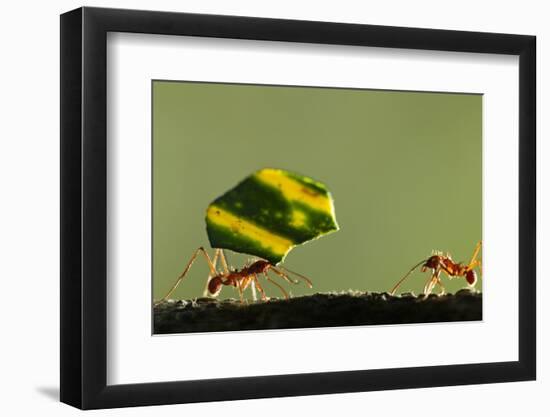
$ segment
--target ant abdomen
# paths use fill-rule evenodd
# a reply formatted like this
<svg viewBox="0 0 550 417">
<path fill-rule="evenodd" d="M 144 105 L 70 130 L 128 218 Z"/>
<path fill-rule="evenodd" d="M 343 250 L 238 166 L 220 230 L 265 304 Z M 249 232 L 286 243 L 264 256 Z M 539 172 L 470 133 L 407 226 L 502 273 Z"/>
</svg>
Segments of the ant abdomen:
<svg viewBox="0 0 550 417">
<path fill-rule="evenodd" d="M 213 296 L 217 296 L 221 290 L 223 284 L 222 281 L 221 277 L 217 276 L 211 279 L 208 283 L 208 292 Z"/>
<path fill-rule="evenodd" d="M 475 271 L 473 270 L 469 270 L 468 272 L 467 270 L 465 277 L 468 284 L 472 286 L 475 285 L 475 284 L 477 280 L 477 275 Z"/>
</svg>

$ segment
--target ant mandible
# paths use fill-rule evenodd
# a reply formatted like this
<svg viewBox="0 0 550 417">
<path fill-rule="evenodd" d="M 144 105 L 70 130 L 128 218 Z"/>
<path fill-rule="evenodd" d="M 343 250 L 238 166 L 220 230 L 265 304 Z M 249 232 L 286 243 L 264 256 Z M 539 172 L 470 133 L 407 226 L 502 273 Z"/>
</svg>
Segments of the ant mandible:
<svg viewBox="0 0 550 417">
<path fill-rule="evenodd" d="M 219 294 L 223 285 L 236 287 L 239 293 L 241 302 L 244 302 L 244 291 L 253 283 L 255 288 L 260 292 L 263 301 L 269 300 L 264 290 L 259 281 L 258 275 L 262 275 L 270 282 L 279 288 L 287 300 L 288 294 L 283 287 L 269 276 L 267 272 L 271 271 L 286 281 L 293 284 L 299 284 L 298 280 L 289 277 L 289 273 L 305 281 L 309 288 L 313 288 L 311 280 L 302 275 L 282 267 L 278 267 L 265 260 L 257 260 L 249 265 L 245 265 L 241 270 L 233 270 L 228 267 L 227 261 L 224 253 L 222 249 L 216 249 L 213 261 L 203 247 L 199 247 L 193 254 L 186 267 L 177 279 L 172 287 L 164 297 L 159 300 L 154 302 L 155 306 L 167 300 L 183 280 L 199 254 L 203 255 L 211 272 L 206 283 L 205 294 L 215 297 Z M 223 272 L 217 271 L 217 265 L 218 257 L 222 262 Z"/>
<path fill-rule="evenodd" d="M 424 288 L 424 299 L 432 292 L 435 285 L 439 285 L 442 294 L 446 293 L 439 276 L 443 272 L 451 279 L 461 277 L 465 278 L 470 287 L 473 287 L 477 281 L 477 275 L 473 268 L 481 267 L 481 261 L 477 259 L 481 246 L 481 242 L 478 242 L 475 248 L 472 256 L 468 264 L 456 263 L 452 260 L 451 256 L 448 252 L 445 256 L 440 252 L 435 252 L 428 258 L 421 261 L 410 269 L 408 273 L 402 278 L 397 283 L 390 292 L 392 296 L 397 289 L 407 277 L 421 265 L 422 265 L 421 271 L 424 272 L 430 268 L 432 273 Z"/>
</svg>

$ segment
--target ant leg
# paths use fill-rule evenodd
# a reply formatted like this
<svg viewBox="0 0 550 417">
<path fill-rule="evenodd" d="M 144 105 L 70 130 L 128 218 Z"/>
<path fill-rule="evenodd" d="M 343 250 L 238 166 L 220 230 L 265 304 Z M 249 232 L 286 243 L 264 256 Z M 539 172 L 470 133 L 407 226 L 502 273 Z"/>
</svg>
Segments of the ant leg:
<svg viewBox="0 0 550 417">
<path fill-rule="evenodd" d="M 248 275 L 245 279 L 243 283 L 243 291 L 250 287 L 251 292 L 252 296 L 254 302 L 258 301 L 257 300 L 256 288 L 253 275 Z"/>
<path fill-rule="evenodd" d="M 257 300 L 257 296 L 256 292 L 257 286 L 257 278 L 255 274 L 253 274 L 248 278 L 250 278 L 250 282 L 252 282 L 252 284 L 250 285 L 253 301 L 256 302 Z M 262 298 L 263 300 L 263 295 Z"/>
<path fill-rule="evenodd" d="M 190 269 L 199 253 L 203 254 L 206 260 L 210 270 L 212 276 L 218 275 L 215 267 L 210 257 L 206 251 L 203 247 L 199 247 L 194 253 L 188 263 L 184 270 L 176 280 L 176 281 L 172 287 L 164 297 L 154 303 L 154 307 L 155 306 L 167 300 L 170 295 L 172 294 L 182 281 L 187 273 Z"/>
<path fill-rule="evenodd" d="M 441 296 L 446 294 L 446 291 L 444 287 L 440 278 L 438 278 L 436 283 L 440 288 L 440 293 L 439 295 Z"/>
<path fill-rule="evenodd" d="M 287 274 L 290 273 L 300 278 L 305 281 L 309 288 L 312 288 L 313 286 L 312 282 L 310 279 L 303 275 L 296 272 L 290 270 L 284 267 L 278 267 L 279 272 L 283 271 L 287 273 Z M 272 269 L 275 269 L 275 272 L 277 272 L 277 268 L 276 270 L 273 266 Z"/>
<path fill-rule="evenodd" d="M 268 299 L 264 290 L 260 284 L 260 283 L 256 274 L 254 274 L 253 277 L 254 284 L 255 288 L 259 291 L 261 295 L 261 299 L 264 301 L 267 301 Z"/>
<path fill-rule="evenodd" d="M 250 276 L 244 276 L 237 280 L 237 288 L 239 292 L 241 302 L 248 302 L 248 300 L 244 298 L 244 293 L 253 280 L 254 279 Z M 256 300 L 255 297 L 254 300 Z"/>
<path fill-rule="evenodd" d="M 208 297 L 209 293 L 208 290 L 208 286 L 210 281 L 213 277 L 214 276 L 210 273 L 206 281 L 205 287 L 203 291 L 203 297 Z M 219 249 L 216 249 L 215 252 L 214 259 L 213 257 L 212 263 L 215 269 L 217 270 L 217 263 L 220 253 L 223 250 Z"/>
<path fill-rule="evenodd" d="M 240 301 L 242 303 L 244 302 L 244 298 L 243 293 L 244 292 L 242 288 L 241 282 L 240 280 L 237 284 L 237 288 L 239 293 Z"/>
<path fill-rule="evenodd" d="M 471 258 L 468 264 L 468 271 L 476 267 L 474 266 L 480 265 L 480 261 L 477 261 L 476 259 L 478 255 L 481 248 L 481 242 L 482 241 L 478 242 L 475 248 Z"/>
<path fill-rule="evenodd" d="M 285 299 L 289 299 L 288 294 L 281 285 L 280 285 L 269 277 L 269 275 L 265 272 L 264 271 L 264 275 L 268 281 L 269 281 L 280 289 L 283 293 L 285 297 Z"/>
<path fill-rule="evenodd" d="M 439 267 L 432 270 L 433 271 L 432 275 L 428 281 L 427 282 L 424 288 L 424 299 L 426 299 L 431 293 L 433 289 L 433 288 L 439 279 L 440 271 Z"/>
<path fill-rule="evenodd" d="M 438 274 L 437 283 L 436 283 L 440 288 L 440 294 L 438 295 L 445 295 L 446 293 L 446 291 L 444 287 L 441 279 Z M 441 266 L 441 272 L 443 272 L 449 279 L 450 280 L 454 278 L 451 274 L 452 273 L 445 268 L 447 268 L 446 265 L 442 264 L 440 264 Z"/>
<path fill-rule="evenodd" d="M 432 292 L 433 288 L 437 282 L 437 279 L 434 277 L 432 277 L 429 281 L 427 285 L 427 289 L 424 295 L 425 300 Z"/>
<path fill-rule="evenodd" d="M 433 276 L 431 276 L 426 283 L 423 290 L 424 298 L 427 298 L 428 294 L 428 292 L 427 294 L 428 288 L 433 278 Z"/>
<path fill-rule="evenodd" d="M 223 249 L 219 249 L 220 253 L 220 256 L 222 264 L 223 269 L 226 274 L 229 274 L 230 271 L 229 270 L 226 258 Z"/>
<path fill-rule="evenodd" d="M 254 302 L 257 302 L 256 287 L 254 284 L 254 279 L 252 275 L 250 275 L 244 278 L 243 278 L 241 286 L 243 293 L 250 286 L 252 297 Z"/>
<path fill-rule="evenodd" d="M 467 268 L 467 270 L 471 270 L 475 268 L 475 267 L 479 267 L 481 271 L 481 260 L 475 260 L 475 261 L 469 264 Z"/>
<path fill-rule="evenodd" d="M 254 280 L 253 279 L 254 283 L 255 284 L 250 286 L 253 300 L 255 303 L 257 300 L 256 287 L 255 283 L 256 284 Z"/>
</svg>

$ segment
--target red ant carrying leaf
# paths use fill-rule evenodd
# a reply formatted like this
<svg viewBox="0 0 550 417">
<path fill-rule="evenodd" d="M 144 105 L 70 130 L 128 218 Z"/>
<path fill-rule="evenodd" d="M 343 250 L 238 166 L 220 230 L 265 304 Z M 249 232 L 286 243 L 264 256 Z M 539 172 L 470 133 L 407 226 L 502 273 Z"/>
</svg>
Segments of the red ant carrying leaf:
<svg viewBox="0 0 550 417">
<path fill-rule="evenodd" d="M 214 297 L 218 295 L 224 285 L 235 287 L 238 291 L 242 302 L 244 298 L 243 293 L 252 284 L 260 293 L 263 301 L 268 299 L 263 288 L 259 282 L 258 275 L 262 275 L 271 283 L 279 288 L 287 300 L 288 294 L 283 287 L 269 276 L 267 272 L 271 271 L 286 281 L 293 284 L 298 284 L 299 281 L 290 277 L 289 273 L 305 281 L 308 287 L 312 288 L 312 282 L 307 277 L 287 269 L 280 266 L 276 267 L 268 261 L 262 260 L 257 260 L 239 270 L 233 270 L 228 267 L 225 255 L 222 249 L 216 249 L 213 261 L 203 247 L 199 247 L 192 256 L 187 265 L 167 294 L 160 300 L 155 302 L 155 306 L 166 301 L 182 281 L 190 269 L 199 254 L 202 253 L 205 258 L 210 270 L 210 275 L 206 283 L 205 294 Z M 217 271 L 217 263 L 219 257 L 222 263 L 223 272 Z"/>
<path fill-rule="evenodd" d="M 426 272 L 429 268 L 432 273 L 424 288 L 424 299 L 432 292 L 435 285 L 439 286 L 441 290 L 441 294 L 445 294 L 445 290 L 441 281 L 440 276 L 441 272 L 445 273 L 450 279 L 461 277 L 465 278 L 471 288 L 477 283 L 477 275 L 473 268 L 481 267 L 481 260 L 478 260 L 477 257 L 481 248 L 481 242 L 477 243 L 472 256 L 468 264 L 456 263 L 452 260 L 451 256 L 448 252 L 445 256 L 440 252 L 435 252 L 428 258 L 421 261 L 411 268 L 406 275 L 397 282 L 390 292 L 392 296 L 398 288 L 408 276 L 414 272 L 418 267 L 422 265 L 421 271 Z"/>
</svg>

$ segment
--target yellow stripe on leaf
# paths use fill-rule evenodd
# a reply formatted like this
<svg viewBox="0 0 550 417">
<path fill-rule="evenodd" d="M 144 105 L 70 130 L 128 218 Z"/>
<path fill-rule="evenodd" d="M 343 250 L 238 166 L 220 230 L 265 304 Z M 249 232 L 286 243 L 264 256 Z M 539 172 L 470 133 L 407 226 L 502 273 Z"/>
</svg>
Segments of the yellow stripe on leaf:
<svg viewBox="0 0 550 417">
<path fill-rule="evenodd" d="M 280 190 L 284 197 L 288 200 L 300 202 L 312 208 L 329 214 L 333 213 L 332 201 L 327 194 L 323 194 L 285 175 L 283 171 L 275 169 L 264 169 L 255 173 L 255 177 L 260 181 L 264 183 Z"/>
<path fill-rule="evenodd" d="M 286 254 L 290 248 L 294 246 L 293 242 L 281 236 L 275 234 L 241 218 L 217 206 L 212 205 L 207 208 L 207 218 L 213 223 L 219 226 L 229 229 L 235 233 L 259 242 L 264 247 L 268 248 L 274 253 L 280 255 Z"/>
</svg>

